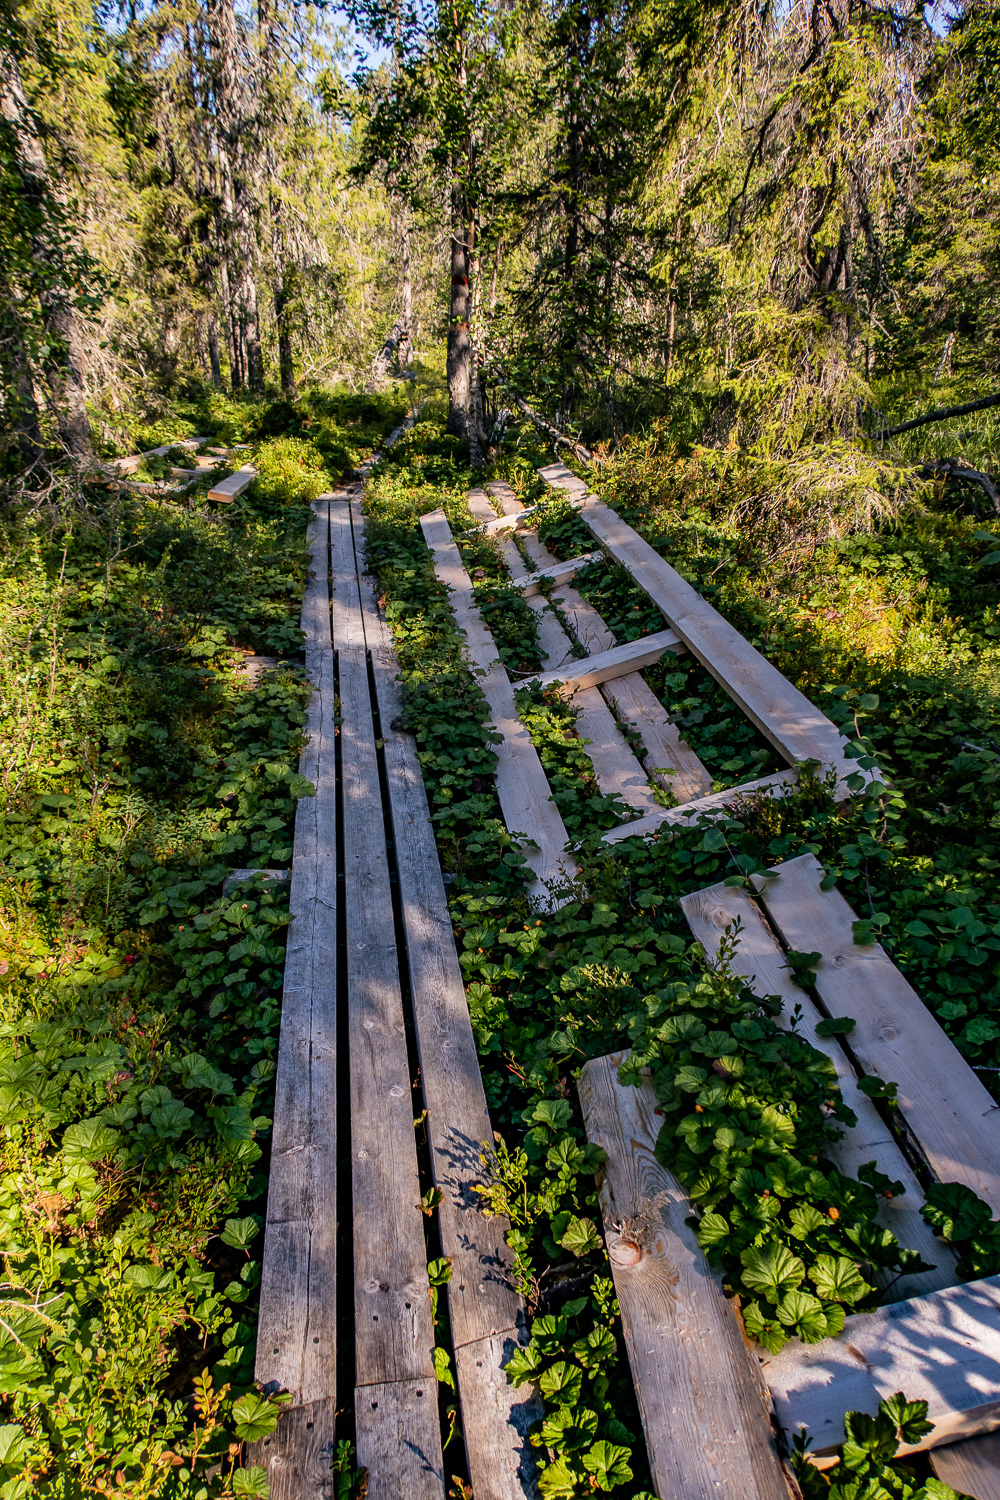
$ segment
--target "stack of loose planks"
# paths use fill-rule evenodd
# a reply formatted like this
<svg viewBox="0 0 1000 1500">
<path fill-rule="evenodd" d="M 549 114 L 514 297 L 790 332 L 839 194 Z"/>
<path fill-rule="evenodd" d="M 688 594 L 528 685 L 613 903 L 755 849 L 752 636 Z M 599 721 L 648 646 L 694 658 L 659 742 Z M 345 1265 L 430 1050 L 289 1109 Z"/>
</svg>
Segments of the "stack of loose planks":
<svg viewBox="0 0 1000 1500">
<path fill-rule="evenodd" d="M 358 1462 L 368 1469 L 368 1500 L 444 1500 L 445 1477 L 428 1262 L 437 1254 L 451 1259 L 447 1308 L 468 1470 L 478 1500 L 516 1500 L 536 1493 L 534 1464 L 524 1430 L 539 1414 L 533 1395 L 511 1388 L 502 1369 L 524 1334 L 524 1309 L 511 1284 L 504 1222 L 480 1212 L 481 1153 L 492 1133 L 415 744 L 408 732 L 393 727 L 401 710 L 395 657 L 365 569 L 362 519 L 357 499 L 345 493 L 317 501 L 309 535 L 312 575 L 303 608 L 308 670 L 314 686 L 301 769 L 318 791 L 298 806 L 267 1216 L 256 1374 L 265 1389 L 286 1389 L 293 1397 L 274 1434 L 256 1445 L 255 1459 L 266 1466 L 273 1500 L 328 1497 L 338 1401 L 337 1328 L 346 1319 L 337 1279 L 337 1207 L 351 1226 L 351 1245 L 339 1278 L 353 1283 L 353 1396 Z M 443 1196 L 435 1218 L 441 1248 L 428 1246 L 422 1209 L 422 1170 Z M 351 1137 L 339 1146 L 351 1167 L 337 1171 L 337 1095 Z M 428 1154 L 421 1164 L 417 1126 L 425 1111 Z"/>
<path fill-rule="evenodd" d="M 773 1414 L 788 1433 L 808 1428 L 820 1456 L 842 1440 L 844 1413 L 853 1408 L 870 1411 L 898 1389 L 929 1402 L 935 1448 L 932 1463 L 939 1477 L 982 1500 L 1000 1500 L 1000 1438 L 956 1439 L 1000 1427 L 1000 1277 L 956 1288 L 954 1259 L 918 1214 L 923 1195 L 918 1178 L 876 1105 L 858 1087 L 858 1071 L 899 1083 L 897 1127 L 902 1125 L 910 1153 L 930 1177 L 965 1183 L 1000 1213 L 1000 1110 L 879 945 L 854 946 L 851 910 L 837 893 L 821 891 L 822 872 L 810 855 L 783 866 L 759 893 L 765 910 L 745 891 L 719 886 L 682 902 L 691 929 L 712 957 L 725 931 L 738 926 L 738 971 L 802 1011 L 802 1034 L 833 1057 L 844 1095 L 859 1121 L 837 1148 L 836 1165 L 849 1174 L 870 1160 L 908 1191 L 884 1205 L 885 1224 L 936 1269 L 901 1280 L 891 1291 L 897 1300 L 875 1314 L 850 1317 L 842 1337 L 816 1346 L 790 1345 L 777 1359 L 764 1356 L 766 1381 L 687 1223 L 691 1204 L 653 1154 L 658 1128 L 652 1089 L 623 1088 L 616 1078 L 621 1058 L 602 1058 L 585 1068 L 580 1092 L 590 1135 L 610 1156 L 601 1194 L 606 1225 L 632 1225 L 627 1243 L 643 1238 L 640 1259 L 615 1253 L 622 1236 L 612 1229 L 609 1246 L 655 1482 L 661 1498 L 785 1496 L 789 1488 L 771 1436 Z M 733 805 L 737 789 L 711 795 L 709 774 L 679 737 L 638 672 L 667 651 L 692 650 L 792 767 L 737 790 L 783 792 L 804 760 L 835 772 L 841 789 L 857 770 L 837 729 L 629 527 L 560 464 L 541 471 L 549 483 L 568 492 L 594 535 L 662 610 L 668 629 L 623 651 L 570 581 L 591 556 L 560 564 L 524 525 L 530 514 L 502 483 L 468 494 L 472 515 L 499 543 L 508 571 L 536 613 L 546 669 L 540 680 L 571 694 L 599 786 L 634 807 L 641 816 L 604 836 L 610 842 L 705 817 Z M 575 872 L 540 763 L 517 716 L 513 688 L 475 604 L 472 585 L 442 512 L 420 521 L 440 579 L 447 584 L 501 739 L 496 787 L 508 828 L 523 835 L 538 898 L 551 904 Z M 821 1006 L 858 1022 L 847 1051 L 816 1033 L 823 1014 L 790 979 L 785 950 L 822 952 L 817 984 Z M 653 776 L 679 797 L 676 809 L 649 806 Z M 640 767 L 622 731 L 639 731 L 645 753 Z M 528 571 L 513 530 L 534 568 Z"/>
</svg>

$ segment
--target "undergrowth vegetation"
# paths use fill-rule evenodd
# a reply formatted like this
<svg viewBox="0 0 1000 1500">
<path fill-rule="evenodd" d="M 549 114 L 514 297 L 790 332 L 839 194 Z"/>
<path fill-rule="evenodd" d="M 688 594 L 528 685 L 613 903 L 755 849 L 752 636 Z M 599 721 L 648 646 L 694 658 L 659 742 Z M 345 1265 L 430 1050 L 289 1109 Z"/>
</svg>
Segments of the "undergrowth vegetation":
<svg viewBox="0 0 1000 1500">
<path fill-rule="evenodd" d="M 278 433 L 257 444 L 258 482 L 231 506 L 212 514 L 112 487 L 85 487 L 70 506 L 4 515 L 0 561 L 0 730 L 4 745 L 0 831 L 0 1394 L 0 1490 L 5 1500 L 111 1494 L 130 1500 L 265 1496 L 265 1472 L 244 1459 L 244 1446 L 273 1431 L 283 1400 L 254 1386 L 256 1311 L 288 902 L 287 884 L 258 876 L 224 885 L 232 870 L 288 869 L 296 801 L 314 790 L 297 772 L 309 688 L 299 661 L 309 499 L 329 484 L 331 452 L 342 468 L 400 417 L 392 396 L 355 404 L 356 429 L 337 428 L 342 402 L 314 398 L 323 445 Z M 261 426 L 260 415 L 235 402 L 200 434 L 229 441 Z M 245 663 L 257 653 L 281 662 L 251 677 Z"/>
</svg>

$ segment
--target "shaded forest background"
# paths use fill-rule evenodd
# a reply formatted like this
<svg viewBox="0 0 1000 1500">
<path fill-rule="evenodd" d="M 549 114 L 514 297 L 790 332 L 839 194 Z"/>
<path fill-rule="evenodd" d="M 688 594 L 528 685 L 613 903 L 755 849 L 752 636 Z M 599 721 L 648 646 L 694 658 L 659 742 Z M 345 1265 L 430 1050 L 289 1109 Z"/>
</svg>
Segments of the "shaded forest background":
<svg viewBox="0 0 1000 1500">
<path fill-rule="evenodd" d="M 1000 351 L 1000 154 L 995 127 L 1000 96 L 1000 12 L 984 0 L 946 6 L 653 0 L 379 5 L 353 0 L 349 13 L 263 1 L 254 9 L 225 0 L 118 6 L 83 0 L 3 0 L 0 251 L 3 468 L 7 489 L 28 498 L 50 493 L 54 477 L 174 434 L 179 414 L 228 394 L 294 403 L 308 386 L 341 381 L 360 391 L 447 344 L 450 427 L 478 462 L 500 443 L 507 415 L 522 403 L 572 441 L 609 448 L 638 433 L 663 456 L 689 456 L 774 519 L 878 513 L 938 461 L 981 475 L 994 460 L 993 412 L 887 440 L 885 431 L 918 413 L 995 395 Z M 966 493 L 990 496 L 988 482 L 957 475 Z M 352 24 L 375 65 L 357 67 Z"/>
</svg>

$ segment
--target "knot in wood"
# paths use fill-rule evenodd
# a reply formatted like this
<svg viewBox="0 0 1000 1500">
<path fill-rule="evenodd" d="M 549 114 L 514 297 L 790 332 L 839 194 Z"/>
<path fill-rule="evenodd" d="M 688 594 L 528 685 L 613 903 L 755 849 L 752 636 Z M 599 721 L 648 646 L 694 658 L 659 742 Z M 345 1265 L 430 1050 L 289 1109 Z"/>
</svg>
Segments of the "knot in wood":
<svg viewBox="0 0 1000 1500">
<path fill-rule="evenodd" d="M 609 1241 L 608 1248 L 609 1257 L 614 1265 L 625 1268 L 637 1266 L 643 1258 L 643 1249 L 637 1240 L 626 1234 Z"/>
</svg>

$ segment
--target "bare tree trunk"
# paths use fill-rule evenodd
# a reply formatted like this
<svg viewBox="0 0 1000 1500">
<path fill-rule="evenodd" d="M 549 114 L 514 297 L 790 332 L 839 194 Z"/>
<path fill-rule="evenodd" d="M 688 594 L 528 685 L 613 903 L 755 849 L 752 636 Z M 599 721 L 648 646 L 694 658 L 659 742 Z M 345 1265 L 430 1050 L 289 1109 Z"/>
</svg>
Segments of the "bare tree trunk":
<svg viewBox="0 0 1000 1500">
<path fill-rule="evenodd" d="M 215 109 L 218 132 L 217 145 L 222 186 L 225 256 L 228 268 L 232 310 L 246 349 L 245 379 L 251 390 L 263 391 L 264 376 L 257 297 L 258 246 L 254 214 L 257 198 L 257 122 L 251 118 L 251 102 L 256 80 L 249 56 L 241 54 L 234 0 L 207 0 L 206 17 L 217 73 L 215 84 Z"/>
<path fill-rule="evenodd" d="M 226 258 L 222 253 L 219 263 L 220 281 L 222 291 L 223 313 L 230 369 L 230 386 L 233 391 L 241 387 L 241 382 L 235 331 L 235 321 L 231 296 Z"/>
<path fill-rule="evenodd" d="M 449 410 L 447 430 L 465 441 L 469 440 L 469 411 L 471 343 L 469 326 L 470 262 L 469 228 L 465 213 L 464 196 L 459 178 L 455 171 L 451 192 L 451 290 L 446 363 L 449 394 Z"/>
<path fill-rule="evenodd" d="M 407 369 L 412 362 L 414 353 L 413 344 L 412 289 L 411 266 L 410 227 L 404 206 L 401 228 L 401 269 L 402 275 L 401 298 L 402 307 L 401 314 L 402 331 L 398 351 L 398 362 L 401 369 Z"/>
<path fill-rule="evenodd" d="M 10 51 L 0 51 L 0 112 L 9 126 L 17 170 L 21 178 L 24 197 L 36 205 L 43 225 L 32 237 L 32 251 L 36 262 L 52 270 L 48 288 L 40 297 L 47 330 L 51 335 L 50 350 L 42 366 L 53 399 L 55 420 L 64 444 L 75 456 L 90 457 L 92 450 L 92 434 L 84 403 L 85 359 L 78 316 L 69 287 L 63 284 L 60 250 L 46 236 L 46 205 L 53 197 L 47 165 L 23 88 L 18 61 Z M 29 367 L 22 354 L 17 357 L 16 383 L 25 438 L 33 445 L 40 439 L 37 409 Z"/>
<path fill-rule="evenodd" d="M 209 317 L 207 336 L 210 369 L 213 388 L 218 391 L 222 386 L 218 338 L 218 327 L 216 315 L 212 312 Z"/>
</svg>

